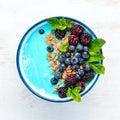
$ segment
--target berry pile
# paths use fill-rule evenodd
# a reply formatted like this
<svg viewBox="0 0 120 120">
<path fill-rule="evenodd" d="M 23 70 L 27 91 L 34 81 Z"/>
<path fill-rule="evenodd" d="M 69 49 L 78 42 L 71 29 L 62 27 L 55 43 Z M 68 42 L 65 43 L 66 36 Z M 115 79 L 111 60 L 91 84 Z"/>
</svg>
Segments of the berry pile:
<svg viewBox="0 0 120 120">
<path fill-rule="evenodd" d="M 81 25 L 77 24 L 74 24 L 70 30 L 57 30 L 59 29 L 54 30 L 54 35 L 55 39 L 59 40 L 59 43 L 63 42 L 65 42 L 60 40 L 67 36 L 66 35 L 67 33 L 69 34 L 67 38 L 68 38 L 67 41 L 69 44 L 68 48 L 67 48 L 66 52 L 60 52 L 59 50 L 59 54 L 56 55 L 57 58 L 57 62 L 55 63 L 59 63 L 56 70 L 54 72 L 54 76 L 55 77 L 51 78 L 51 82 L 53 85 L 57 85 L 59 82 L 59 80 L 62 80 L 62 84 L 57 90 L 59 97 L 64 98 L 66 97 L 66 92 L 67 94 L 68 87 L 73 88 L 80 86 L 81 87 L 81 91 L 79 92 L 83 92 L 85 89 L 85 85 L 86 83 L 94 78 L 94 75 L 92 70 L 88 64 L 85 64 L 85 61 L 89 59 L 89 46 L 88 46 L 92 38 L 92 36 L 88 33 L 84 33 L 84 29 Z M 50 42 L 53 43 L 47 46 L 47 51 L 50 53 L 55 51 L 56 47 L 54 42 Z"/>
</svg>

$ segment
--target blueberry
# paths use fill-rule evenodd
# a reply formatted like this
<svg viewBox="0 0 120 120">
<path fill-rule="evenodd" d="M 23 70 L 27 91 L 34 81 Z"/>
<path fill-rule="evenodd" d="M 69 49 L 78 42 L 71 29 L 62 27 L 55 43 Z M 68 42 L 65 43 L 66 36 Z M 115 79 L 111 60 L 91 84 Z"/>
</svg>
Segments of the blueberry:
<svg viewBox="0 0 120 120">
<path fill-rule="evenodd" d="M 66 55 L 62 54 L 58 56 L 58 59 L 61 63 L 65 61 L 65 56 Z"/>
<path fill-rule="evenodd" d="M 84 64 L 84 62 L 85 62 L 83 58 L 79 58 L 79 64 Z"/>
<path fill-rule="evenodd" d="M 62 77 L 62 73 L 60 72 L 55 72 L 54 77 L 56 79 L 60 79 Z"/>
<path fill-rule="evenodd" d="M 71 54 L 68 52 L 64 55 L 66 55 L 66 57 L 70 57 Z"/>
<path fill-rule="evenodd" d="M 48 47 L 47 45 L 47 51 L 49 52 L 53 52 L 54 50 L 53 45 L 49 45 Z"/>
<path fill-rule="evenodd" d="M 84 51 L 88 52 L 88 46 L 84 46 L 83 48 L 83 52 Z"/>
<path fill-rule="evenodd" d="M 82 76 L 83 76 L 85 72 L 84 71 L 83 69 L 79 69 L 78 72 L 79 75 Z"/>
<path fill-rule="evenodd" d="M 87 59 L 89 58 L 89 53 L 87 52 L 82 52 L 82 58 Z"/>
<path fill-rule="evenodd" d="M 76 74 L 75 77 L 77 81 L 80 81 L 81 77 L 79 74 Z"/>
<path fill-rule="evenodd" d="M 42 29 L 40 29 L 39 32 L 40 34 L 44 34 L 45 31 Z"/>
<path fill-rule="evenodd" d="M 75 57 L 80 58 L 81 56 L 81 54 L 77 52 L 77 53 L 74 54 Z"/>
<path fill-rule="evenodd" d="M 72 64 L 71 63 L 71 58 L 66 58 L 65 60 L 65 64 L 68 65 Z"/>
<path fill-rule="evenodd" d="M 74 65 L 78 63 L 78 58 L 76 57 L 72 57 L 71 59 L 71 63 Z"/>
<path fill-rule="evenodd" d="M 83 45 L 79 44 L 76 46 L 76 50 L 79 52 L 83 50 Z"/>
<path fill-rule="evenodd" d="M 51 82 L 54 86 L 55 85 L 58 83 L 58 79 L 55 79 L 54 76 L 52 79 L 51 77 Z"/>
<path fill-rule="evenodd" d="M 79 65 L 77 63 L 76 65 L 72 65 L 72 70 L 78 70 L 79 69 Z"/>
<path fill-rule="evenodd" d="M 83 67 L 86 72 L 90 71 L 91 68 L 90 67 L 88 64 L 84 64 Z"/>
<path fill-rule="evenodd" d="M 65 70 L 66 68 L 65 64 L 63 62 L 61 65 L 60 63 L 59 69 L 61 72 Z"/>
<path fill-rule="evenodd" d="M 71 45 L 69 47 L 69 52 L 73 52 L 75 50 L 75 46 Z"/>
</svg>

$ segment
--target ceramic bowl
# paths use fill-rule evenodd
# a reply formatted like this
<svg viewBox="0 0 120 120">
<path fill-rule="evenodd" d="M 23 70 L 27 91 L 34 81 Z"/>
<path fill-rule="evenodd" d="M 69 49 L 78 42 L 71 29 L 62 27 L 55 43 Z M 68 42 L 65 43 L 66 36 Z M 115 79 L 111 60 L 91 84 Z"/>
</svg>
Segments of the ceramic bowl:
<svg viewBox="0 0 120 120">
<path fill-rule="evenodd" d="M 50 78 L 54 75 L 51 73 L 51 69 L 47 60 L 47 52 L 46 48 L 47 46 L 45 40 L 47 34 L 49 34 L 52 28 L 47 22 L 47 19 L 43 19 L 45 20 L 42 20 L 31 27 L 29 28 L 22 38 L 19 44 L 16 57 L 16 61 L 18 72 L 23 82 L 30 91 L 37 96 L 45 100 L 51 101 L 54 102 L 65 102 L 72 101 L 72 99 L 68 98 L 60 98 L 57 93 L 53 92 L 54 88 L 54 87 L 50 82 Z M 97 74 L 96 74 L 93 80 L 92 80 L 88 83 L 87 84 L 85 90 L 81 93 L 81 97 L 82 96 L 88 93 L 88 91 L 90 91 L 98 79 L 99 75 Z M 75 19 L 67 17 L 63 17 L 69 19 L 79 24 L 84 27 L 85 31 L 86 31 L 91 34 L 93 38 L 97 38 L 95 34 L 88 26 L 81 22 Z M 40 28 L 45 30 L 45 33 L 41 35 L 39 33 Z M 60 18 L 62 17 L 58 17 L 56 18 Z M 102 64 L 102 61 L 101 62 Z"/>
</svg>

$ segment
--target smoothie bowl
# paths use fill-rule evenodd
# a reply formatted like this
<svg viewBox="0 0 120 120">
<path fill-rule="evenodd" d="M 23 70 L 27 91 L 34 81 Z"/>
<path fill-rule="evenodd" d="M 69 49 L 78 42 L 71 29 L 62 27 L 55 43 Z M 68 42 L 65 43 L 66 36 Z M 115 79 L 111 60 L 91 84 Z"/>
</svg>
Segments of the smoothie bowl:
<svg viewBox="0 0 120 120">
<path fill-rule="evenodd" d="M 53 18 L 48 18 L 41 21 L 32 26 L 24 35 L 19 44 L 17 52 L 16 60 L 18 72 L 23 82 L 30 91 L 34 94 L 43 99 L 54 102 L 66 102 L 74 100 L 77 102 L 81 102 L 81 96 L 85 95 L 94 85 L 98 79 L 99 75 L 104 73 L 105 69 L 102 63 L 104 58 L 101 47 L 105 44 L 105 40 L 96 37 L 96 36 L 91 29 L 81 22 L 72 18 L 64 17 L 51 17 Z"/>
</svg>

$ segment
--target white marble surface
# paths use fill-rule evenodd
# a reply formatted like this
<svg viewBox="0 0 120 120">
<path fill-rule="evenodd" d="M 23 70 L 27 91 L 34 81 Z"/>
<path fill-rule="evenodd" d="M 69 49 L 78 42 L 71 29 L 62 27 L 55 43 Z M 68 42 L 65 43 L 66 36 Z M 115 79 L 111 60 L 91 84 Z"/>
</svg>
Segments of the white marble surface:
<svg viewBox="0 0 120 120">
<path fill-rule="evenodd" d="M 120 0 L 58 0 L 0 0 L 0 120 L 74 120 L 120 120 L 120 71 L 120 10 Z M 106 71 L 105 75 L 101 75 L 97 83 L 94 87 L 88 94 L 84 96 L 82 102 L 78 103 L 72 102 L 60 104 L 48 102 L 41 99 L 32 94 L 25 86 L 22 82 L 18 74 L 16 67 L 16 51 L 21 38 L 28 28 L 37 22 L 45 18 L 58 15 L 67 16 L 75 18 L 85 23 L 95 32 L 98 37 L 104 38 L 107 42 L 103 49 L 106 58 L 104 64 L 106 67 Z"/>
</svg>

